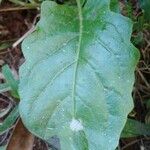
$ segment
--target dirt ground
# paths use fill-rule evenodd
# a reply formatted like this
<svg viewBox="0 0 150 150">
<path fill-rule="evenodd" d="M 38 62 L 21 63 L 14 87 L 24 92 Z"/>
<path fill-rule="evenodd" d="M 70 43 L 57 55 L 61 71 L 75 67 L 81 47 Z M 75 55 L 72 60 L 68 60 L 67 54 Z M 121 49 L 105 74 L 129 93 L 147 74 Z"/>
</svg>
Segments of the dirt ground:
<svg viewBox="0 0 150 150">
<path fill-rule="evenodd" d="M 12 70 L 17 79 L 19 75 L 17 75 L 19 67 L 24 61 L 24 58 L 21 50 L 20 43 L 13 48 L 12 49 L 12 45 L 21 38 L 26 32 L 30 30 L 37 17 L 39 10 L 35 9 L 29 9 L 25 7 L 23 9 L 16 5 L 5 0 L 0 6 L 0 66 L 1 68 L 4 64 L 8 64 Z M 140 61 L 135 72 L 136 79 L 133 91 L 133 97 L 135 105 L 134 109 L 128 117 L 134 118 L 142 122 L 145 122 L 145 119 L 149 119 L 150 115 L 149 110 L 145 105 L 148 100 L 150 100 L 150 30 L 145 29 L 140 32 L 143 37 L 143 41 L 139 43 L 135 46 L 140 50 L 141 56 Z M 120 139 L 120 150 L 150 150 L 150 137 L 137 137 L 139 138 Z M 0 94 L 0 109 L 2 109 L 9 105 L 10 102 L 14 107 L 15 103 L 12 100 L 10 93 L 6 93 Z M 41 140 L 36 138 L 34 145 L 34 150 L 48 150 L 48 144 Z M 9 138 L 12 132 L 12 128 L 8 131 L 0 136 L 0 146 L 5 145 Z M 131 2 L 134 6 L 134 15 L 140 15 L 141 11 L 138 6 L 135 0 Z M 0 72 L 0 82 L 3 83 L 4 81 L 3 75 Z M 132 36 L 132 39 L 140 33 L 134 32 Z M 0 118 L 0 122 L 2 122 L 4 118 Z"/>
</svg>

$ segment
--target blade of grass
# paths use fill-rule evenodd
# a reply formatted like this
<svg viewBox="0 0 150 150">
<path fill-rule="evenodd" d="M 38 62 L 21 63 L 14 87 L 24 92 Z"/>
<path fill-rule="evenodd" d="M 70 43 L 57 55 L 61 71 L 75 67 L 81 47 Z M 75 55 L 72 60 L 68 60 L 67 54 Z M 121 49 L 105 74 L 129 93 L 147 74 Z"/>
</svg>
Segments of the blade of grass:
<svg viewBox="0 0 150 150">
<path fill-rule="evenodd" d="M 7 118 L 3 121 L 4 122 L 0 124 L 0 134 L 4 133 L 4 132 L 10 128 L 15 122 L 16 120 L 19 116 L 18 106 L 16 106 L 10 113 Z"/>
<path fill-rule="evenodd" d="M 14 98 L 19 98 L 18 89 L 18 84 L 17 80 L 15 80 L 11 71 L 11 70 L 8 65 L 6 65 L 2 67 L 2 72 L 5 77 L 6 81 L 11 88 L 12 92 L 11 91 L 12 96 L 16 97 Z"/>
<path fill-rule="evenodd" d="M 10 91 L 11 89 L 8 83 L 2 83 L 4 84 L 0 84 L 0 93 Z"/>
</svg>

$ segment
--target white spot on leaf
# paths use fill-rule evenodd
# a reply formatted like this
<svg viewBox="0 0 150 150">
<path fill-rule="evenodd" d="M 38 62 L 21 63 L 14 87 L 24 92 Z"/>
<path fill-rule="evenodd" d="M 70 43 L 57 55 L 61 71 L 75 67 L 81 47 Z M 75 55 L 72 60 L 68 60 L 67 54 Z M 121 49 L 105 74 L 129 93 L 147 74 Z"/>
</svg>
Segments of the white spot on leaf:
<svg viewBox="0 0 150 150">
<path fill-rule="evenodd" d="M 79 132 L 77 131 L 83 130 L 83 126 L 81 122 L 75 119 L 72 119 L 71 124 L 70 122 L 70 127 L 72 131 Z"/>
</svg>

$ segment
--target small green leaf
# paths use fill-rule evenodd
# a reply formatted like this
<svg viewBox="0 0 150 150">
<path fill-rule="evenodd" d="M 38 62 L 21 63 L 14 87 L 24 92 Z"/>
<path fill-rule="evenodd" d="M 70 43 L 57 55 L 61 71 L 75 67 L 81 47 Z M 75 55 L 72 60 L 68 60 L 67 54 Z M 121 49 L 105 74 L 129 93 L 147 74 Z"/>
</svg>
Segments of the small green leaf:
<svg viewBox="0 0 150 150">
<path fill-rule="evenodd" d="M 121 13 L 120 12 L 119 0 L 111 0 L 110 3 L 110 9 L 115 12 L 117 13 Z"/>
<path fill-rule="evenodd" d="M 19 92 L 21 99 L 19 106 L 20 115 L 26 127 L 34 134 L 44 139 L 50 144 L 54 136 L 60 139 L 61 150 L 114 150 L 118 144 L 121 132 L 125 124 L 128 113 L 133 109 L 133 102 L 131 94 L 134 81 L 134 71 L 139 58 L 139 53 L 135 47 L 131 44 L 130 40 L 132 28 L 132 24 L 130 20 L 117 13 L 111 12 L 109 8 L 110 4 L 110 0 L 87 0 L 86 4 L 82 7 L 83 1 L 77 0 L 77 6 L 58 5 L 54 2 L 47 1 L 43 2 L 41 10 L 41 18 L 34 32 L 23 42 L 22 48 L 26 61 L 20 68 L 20 77 Z"/>
<path fill-rule="evenodd" d="M 11 87 L 12 93 L 13 96 L 17 98 L 19 98 L 18 91 L 18 81 L 14 79 L 13 75 L 8 65 L 6 65 L 2 67 L 2 72 L 6 79 L 7 84 Z"/>
<path fill-rule="evenodd" d="M 130 19 L 134 20 L 135 15 L 134 17 L 133 12 L 134 11 L 133 8 L 131 1 L 125 1 L 125 6 L 126 14 Z"/>
<path fill-rule="evenodd" d="M 121 135 L 122 138 L 126 138 L 139 136 L 143 135 L 144 136 L 150 136 L 150 125 L 147 125 L 138 121 L 132 119 L 128 119 Z"/>
<path fill-rule="evenodd" d="M 14 124 L 16 120 L 19 116 L 18 106 L 16 106 L 10 113 L 6 119 L 0 124 L 0 134 L 1 134 L 7 130 Z"/>
<path fill-rule="evenodd" d="M 11 46 L 13 44 L 10 42 L 6 43 L 8 42 L 4 43 L 0 43 L 0 50 L 6 49 L 7 48 Z M 0 4 L 2 1 L 0 0 Z"/>
<path fill-rule="evenodd" d="M 140 5 L 141 7 L 144 11 L 144 16 L 147 21 L 150 21 L 150 0 L 139 0 Z"/>
</svg>

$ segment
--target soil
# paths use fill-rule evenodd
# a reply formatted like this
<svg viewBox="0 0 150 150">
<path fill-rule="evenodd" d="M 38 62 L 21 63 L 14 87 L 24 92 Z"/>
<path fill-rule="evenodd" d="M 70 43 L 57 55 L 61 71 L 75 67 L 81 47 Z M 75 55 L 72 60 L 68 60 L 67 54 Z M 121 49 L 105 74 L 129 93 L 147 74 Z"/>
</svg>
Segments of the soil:
<svg viewBox="0 0 150 150">
<path fill-rule="evenodd" d="M 40 12 L 36 9 L 29 9 L 25 8 L 24 11 L 14 4 L 4 0 L 0 6 L 0 66 L 1 68 L 4 64 L 8 64 L 12 70 L 17 79 L 18 70 L 20 65 L 24 62 L 24 58 L 21 50 L 20 43 L 12 49 L 12 44 L 22 37 L 27 31 L 29 31 L 32 26 L 35 19 Z M 145 118 L 149 118 L 149 110 L 145 105 L 148 100 L 150 100 L 150 32 L 146 29 L 139 32 L 143 35 L 143 41 L 135 46 L 140 50 L 141 58 L 139 63 L 135 72 L 136 79 L 133 92 L 133 96 L 135 105 L 134 109 L 129 116 L 130 118 L 134 118 L 142 122 L 145 122 Z M 137 137 L 139 138 L 120 139 L 120 150 L 150 150 L 150 137 Z M 0 95 L 0 109 L 6 108 L 11 102 L 13 107 L 16 103 L 12 102 L 13 97 L 11 97 L 10 93 L 6 92 Z M 47 150 L 49 146 L 46 142 L 36 137 L 34 143 L 33 150 Z M 1 135 L 0 136 L 0 146 L 6 144 L 9 140 L 9 138 L 12 132 L 12 128 L 10 130 Z M 136 0 L 131 1 L 131 3 L 134 7 L 134 15 L 141 15 L 141 10 L 137 4 Z M 3 83 L 4 81 L 3 75 L 0 72 L 0 82 Z M 138 33 L 134 31 L 132 38 L 136 37 Z M 5 46 L 2 50 L 1 45 L 5 43 Z M 1 123 L 7 115 L 3 118 L 0 118 Z M 123 11 L 124 16 L 127 11 Z"/>
</svg>

